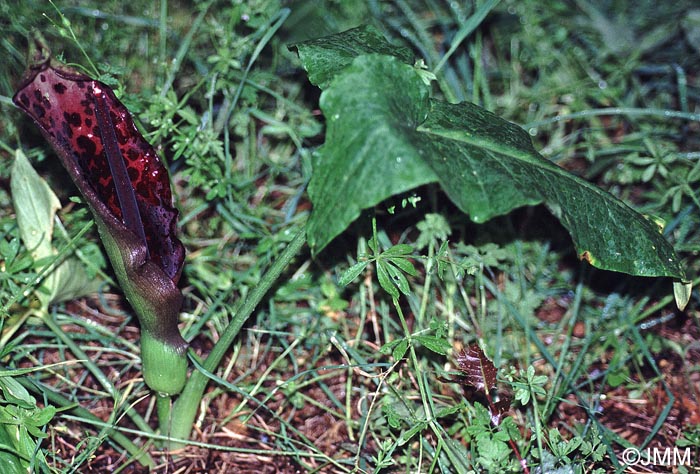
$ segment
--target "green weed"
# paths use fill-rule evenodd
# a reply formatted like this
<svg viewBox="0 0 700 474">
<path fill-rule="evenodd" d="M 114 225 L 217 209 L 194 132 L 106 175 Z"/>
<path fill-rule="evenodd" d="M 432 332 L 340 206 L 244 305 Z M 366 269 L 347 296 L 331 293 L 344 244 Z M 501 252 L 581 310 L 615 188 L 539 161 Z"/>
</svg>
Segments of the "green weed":
<svg viewBox="0 0 700 474">
<path fill-rule="evenodd" d="M 472 223 L 430 184 L 373 207 L 316 258 L 300 252 L 270 291 L 260 294 L 265 272 L 280 259 L 310 214 L 306 187 L 312 175 L 313 155 L 324 141 L 328 118 L 318 114 L 318 91 L 309 84 L 297 58 L 285 45 L 370 22 L 393 43 L 408 47 L 436 77 L 431 92 L 449 102 L 469 100 L 523 126 L 544 157 L 593 182 L 659 223 L 696 285 L 700 244 L 700 168 L 697 142 L 700 55 L 691 1 L 659 7 L 657 2 L 447 2 L 427 0 L 288 2 L 199 2 L 191 8 L 175 2 L 56 3 L 59 13 L 45 2 L 0 2 L 0 21 L 7 31 L 0 43 L 5 59 L 0 66 L 0 106 L 7 117 L 0 129 L 0 233 L 0 304 L 2 320 L 2 430 L 21 436 L 3 442 L 2 453 L 23 471 L 31 461 L 38 472 L 123 469 L 137 462 L 162 472 L 199 465 L 205 451 L 215 470 L 271 465 L 281 472 L 521 472 L 525 462 L 532 472 L 623 472 L 625 447 L 688 447 L 698 460 L 698 433 L 692 385 L 698 366 L 697 291 L 684 314 L 675 311 L 669 281 L 628 277 L 594 269 L 576 259 L 566 231 L 541 207 L 522 209 L 479 225 Z M 192 372 L 204 393 L 182 440 L 187 455 L 158 451 L 164 440 L 157 431 L 155 408 L 141 379 L 137 323 L 113 282 L 90 217 L 55 163 L 53 153 L 9 104 L 25 62 L 25 37 L 33 27 L 41 29 L 64 60 L 82 64 L 112 84 L 169 167 L 186 255 L 181 332 L 190 343 Z M 39 295 L 47 293 L 42 262 L 22 242 L 9 187 L 10 165 L 19 147 L 60 199 L 52 243 L 59 256 L 80 261 L 80 273 L 105 282 L 94 295 L 52 305 L 42 314 Z M 488 401 L 453 380 L 457 351 L 476 343 L 498 370 L 497 387 L 514 397 L 510 408 L 496 425 Z M 252 315 L 212 367 L 203 361 L 234 319 L 245 312 Z"/>
</svg>

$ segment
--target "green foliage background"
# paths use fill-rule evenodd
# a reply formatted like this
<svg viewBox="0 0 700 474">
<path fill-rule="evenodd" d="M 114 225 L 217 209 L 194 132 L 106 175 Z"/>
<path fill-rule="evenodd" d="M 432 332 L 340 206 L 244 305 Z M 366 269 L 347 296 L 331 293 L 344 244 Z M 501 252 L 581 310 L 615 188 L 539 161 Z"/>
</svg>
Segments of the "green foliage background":
<svg viewBox="0 0 700 474">
<path fill-rule="evenodd" d="M 0 301 L 4 368 L 37 367 L 31 375 L 4 371 L 0 379 L 46 382 L 69 400 L 35 395 L 39 407 L 11 382 L 1 384 L 3 414 L 23 413 L 22 447 L 13 454 L 49 473 L 82 470 L 110 447 L 111 424 L 124 423 L 138 431 L 130 440 L 154 439 L 147 412 L 132 409 L 146 392 L 138 377 L 138 358 L 128 309 L 122 306 L 90 220 L 48 147 L 9 102 L 25 64 L 26 34 L 40 28 L 65 62 L 78 63 L 114 86 L 170 167 L 188 257 L 183 280 L 187 303 L 181 315 L 184 336 L 202 351 L 223 332 L 238 301 L 248 294 L 310 213 L 305 191 L 312 174 L 312 155 L 323 142 L 327 117 L 319 115 L 318 94 L 286 45 L 370 22 L 387 38 L 424 59 L 428 72 L 440 65 L 435 96 L 450 102 L 469 100 L 525 128 L 544 157 L 607 190 L 636 209 L 666 222 L 664 234 L 681 257 L 688 276 L 697 283 L 700 231 L 698 113 L 700 62 L 698 13 L 694 2 L 608 1 L 500 2 L 446 60 L 442 59 L 478 7 L 472 3 L 429 0 L 283 2 L 275 0 L 184 2 L 56 2 L 63 18 L 46 1 L 0 2 L 0 106 L 3 116 L 0 127 L 0 195 Z M 686 321 L 673 312 L 669 281 L 626 277 L 592 269 L 576 261 L 568 235 L 543 208 L 527 208 L 479 225 L 469 223 L 433 186 L 402 195 L 371 209 L 316 259 L 301 255 L 238 339 L 202 407 L 213 412 L 212 400 L 233 399 L 228 416 L 204 418 L 215 433 L 238 415 L 255 412 L 280 429 L 249 423 L 249 429 L 304 471 L 325 463 L 329 472 L 400 470 L 440 472 L 518 471 L 512 441 L 523 457 L 551 472 L 621 470 L 618 456 L 629 442 L 620 438 L 615 417 L 601 409 L 609 392 L 637 402 L 665 397 L 662 409 L 643 413 L 651 421 L 635 444 L 675 442 L 664 434 L 670 426 L 684 444 L 697 448 L 697 428 L 667 416 L 682 388 L 656 365 L 661 356 L 682 362 L 674 369 L 692 379 L 697 370 L 691 351 L 697 328 L 698 293 L 692 294 Z M 106 282 L 97 297 L 41 309 L 42 267 L 22 241 L 9 190 L 9 172 L 19 147 L 61 200 L 52 241 L 56 254 L 78 260 L 85 275 Z M 444 342 L 453 348 L 477 342 L 500 370 L 498 383 L 514 392 L 517 402 L 508 419 L 495 429 L 486 408 L 439 378 L 449 369 Z M 312 406 L 349 434 L 340 451 L 328 452 L 303 432 L 298 414 Z M 71 407 L 74 401 L 87 408 L 110 406 L 107 427 L 63 412 L 41 412 L 43 406 Z M 361 277 L 344 287 L 338 283 L 349 268 Z M 59 440 L 69 440 L 76 452 L 51 449 Z M 91 318 L 92 314 L 111 315 L 117 323 Z M 57 357 L 70 363 L 48 369 Z M 680 330 L 668 330 L 668 321 L 679 321 Z M 211 439 L 210 449 L 227 449 Z M 37 448 L 42 456 L 23 459 Z M 577 416 L 563 416 L 574 405 Z M 334 395 L 318 404 L 319 394 Z"/>
</svg>

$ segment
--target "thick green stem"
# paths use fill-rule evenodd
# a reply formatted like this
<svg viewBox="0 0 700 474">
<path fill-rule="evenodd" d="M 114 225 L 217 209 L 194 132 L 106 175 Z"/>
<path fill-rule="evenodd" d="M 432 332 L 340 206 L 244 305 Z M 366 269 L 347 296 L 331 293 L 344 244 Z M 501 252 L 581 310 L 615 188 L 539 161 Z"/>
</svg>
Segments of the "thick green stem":
<svg viewBox="0 0 700 474">
<path fill-rule="evenodd" d="M 172 409 L 172 396 L 166 395 L 156 394 L 156 405 L 160 434 L 166 436 L 170 436 L 170 425 L 172 414 L 171 407 Z"/>
<path fill-rule="evenodd" d="M 222 359 L 234 341 L 243 325 L 269 290 L 275 283 L 283 271 L 305 244 L 305 229 L 302 229 L 294 238 L 262 278 L 259 284 L 252 289 L 247 299 L 236 313 L 220 339 L 215 345 L 203 364 L 204 369 L 210 372 L 215 372 Z M 194 371 L 187 382 L 184 389 L 175 402 L 172 410 L 170 435 L 173 439 L 168 447 L 173 450 L 183 447 L 184 443 L 177 440 L 188 440 L 190 435 L 198 407 L 209 379 L 202 372 Z"/>
<path fill-rule="evenodd" d="M 173 395 L 179 393 L 187 380 L 187 360 L 186 353 L 181 351 L 180 347 L 154 337 L 153 333 L 142 327 L 141 336 L 141 345 L 142 371 L 146 384 L 159 395 Z"/>
</svg>

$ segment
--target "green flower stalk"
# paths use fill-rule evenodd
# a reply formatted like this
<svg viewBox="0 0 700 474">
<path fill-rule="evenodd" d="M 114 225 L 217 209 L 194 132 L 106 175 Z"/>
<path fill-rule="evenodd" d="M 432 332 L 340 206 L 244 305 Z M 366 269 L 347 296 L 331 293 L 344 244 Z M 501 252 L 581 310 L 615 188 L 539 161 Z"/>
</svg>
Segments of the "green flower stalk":
<svg viewBox="0 0 700 474">
<path fill-rule="evenodd" d="M 142 331 L 141 344 L 144 378 L 150 388 L 164 396 L 174 395 L 181 391 L 187 378 L 186 343 L 180 334 L 177 324 L 183 297 L 177 286 L 184 261 L 184 247 L 176 236 L 178 211 L 173 208 L 168 174 L 153 148 L 138 131 L 129 112 L 108 86 L 54 60 L 43 38 L 38 35 L 30 41 L 29 66 L 12 101 L 30 116 L 53 147 L 93 214 L 102 241 L 119 283 L 139 319 Z"/>
</svg>

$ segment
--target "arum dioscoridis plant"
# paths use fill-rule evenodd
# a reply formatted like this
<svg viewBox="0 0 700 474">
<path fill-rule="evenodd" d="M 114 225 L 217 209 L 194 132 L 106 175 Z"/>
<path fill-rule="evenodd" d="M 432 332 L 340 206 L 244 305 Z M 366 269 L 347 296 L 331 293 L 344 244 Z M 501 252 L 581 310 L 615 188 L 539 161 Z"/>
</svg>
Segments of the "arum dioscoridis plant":
<svg viewBox="0 0 700 474">
<path fill-rule="evenodd" d="M 537 154 L 525 132 L 473 104 L 450 104 L 430 97 L 430 76 L 409 53 L 392 47 L 376 32 L 363 28 L 295 45 L 312 81 L 324 89 L 319 105 L 329 119 L 325 145 L 316 155 L 309 193 L 314 208 L 308 229 L 312 249 L 317 253 L 367 207 L 378 203 L 390 195 L 436 181 L 476 223 L 527 204 L 548 202 L 579 241 L 581 259 L 606 269 L 644 275 L 673 277 L 675 294 L 679 308 L 689 302 L 691 286 L 671 246 L 647 220 L 608 195 L 572 177 Z M 44 41 L 39 36 L 30 41 L 30 64 L 13 101 L 32 118 L 55 149 L 92 212 L 119 283 L 141 322 L 144 381 L 158 394 L 161 431 L 178 440 L 187 439 L 209 375 L 214 372 L 248 316 L 304 243 L 303 232 L 296 236 L 245 300 L 240 301 L 231 321 L 211 352 L 188 378 L 187 345 L 176 326 L 183 296 L 177 286 L 184 259 L 184 248 L 175 235 L 178 211 L 174 210 L 166 169 L 136 128 L 130 114 L 106 85 L 52 59 Z M 268 39 L 289 13 L 282 11 L 264 37 Z M 348 179 L 347 166 L 363 168 L 362 179 Z M 407 257 L 410 249 L 401 247 L 399 254 Z M 380 283 L 388 281 L 377 267 Z M 174 408 L 169 404 L 173 395 L 178 395 Z M 397 273 L 396 281 L 408 288 Z M 370 177 L 377 185 L 366 185 Z"/>
<path fill-rule="evenodd" d="M 44 39 L 37 35 L 30 42 L 29 65 L 13 101 L 33 119 L 54 149 L 91 210 L 108 256 L 127 299 L 137 313 L 142 329 L 141 345 L 144 377 L 149 387 L 161 395 L 173 395 L 181 392 L 187 377 L 186 344 L 177 327 L 182 295 L 177 286 L 184 259 L 184 247 L 175 235 L 177 212 L 172 206 L 168 174 L 152 146 L 147 143 L 138 131 L 128 111 L 107 86 L 52 59 Z"/>
<path fill-rule="evenodd" d="M 187 344 L 179 332 L 178 319 L 183 297 L 177 285 L 182 269 L 185 254 L 184 247 L 175 235 L 178 213 L 173 206 L 168 174 L 153 148 L 138 131 L 129 112 L 108 86 L 52 59 L 48 46 L 39 34 L 30 40 L 29 65 L 12 100 L 33 119 L 52 146 L 91 210 L 103 244 L 125 296 L 136 312 L 141 325 L 141 355 L 145 382 L 158 396 L 159 420 L 163 433 L 171 426 L 169 412 L 171 397 L 181 392 L 187 380 Z"/>
<path fill-rule="evenodd" d="M 187 344 L 178 330 L 178 319 L 183 297 L 177 285 L 183 267 L 185 251 L 176 234 L 178 212 L 173 206 L 168 174 L 153 148 L 138 131 L 129 112 L 108 86 L 55 60 L 42 36 L 37 33 L 30 41 L 28 67 L 13 98 L 14 103 L 33 119 L 52 146 L 91 210 L 102 241 L 119 283 L 141 324 L 141 352 L 144 381 L 157 394 L 160 432 L 180 441 L 169 442 L 170 449 L 180 446 L 179 442 L 189 437 L 197 409 L 208 380 L 203 372 L 195 371 L 188 377 Z M 246 300 L 241 302 L 228 327 L 201 366 L 207 372 L 214 372 L 243 324 L 305 242 L 303 230 L 291 241 Z M 182 392 L 172 408 L 170 398 Z"/>
</svg>

